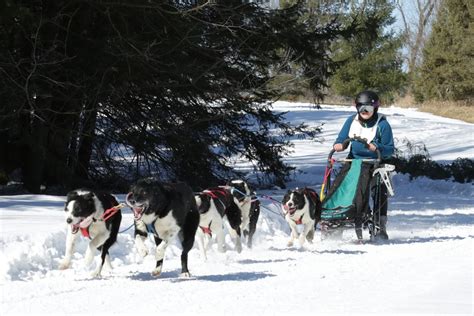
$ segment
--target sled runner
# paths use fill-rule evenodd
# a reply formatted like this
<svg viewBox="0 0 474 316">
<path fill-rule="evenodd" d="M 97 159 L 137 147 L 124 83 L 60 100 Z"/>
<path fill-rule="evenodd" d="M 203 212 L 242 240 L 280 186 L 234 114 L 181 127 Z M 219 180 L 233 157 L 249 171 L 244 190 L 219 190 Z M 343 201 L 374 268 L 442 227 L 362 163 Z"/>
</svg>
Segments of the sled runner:
<svg viewBox="0 0 474 316">
<path fill-rule="evenodd" d="M 363 240 L 362 229 L 366 227 L 369 231 L 371 240 L 376 238 L 380 225 L 381 197 L 381 187 L 385 184 L 389 197 L 394 195 L 389 173 L 396 168 L 389 164 L 381 164 L 381 153 L 377 150 L 377 159 L 346 159 L 336 160 L 332 158 L 335 151 L 334 148 L 329 154 L 325 175 L 320 195 L 322 203 L 321 222 L 322 239 L 328 238 L 342 233 L 342 229 L 346 227 L 355 227 L 356 235 L 359 240 Z M 356 137 L 347 139 L 343 143 L 343 149 L 347 148 L 351 141 L 358 141 L 368 145 L 365 139 Z M 342 167 L 337 175 L 335 175 L 334 166 L 337 163 L 342 163 Z M 335 178 L 333 182 L 330 178 Z"/>
</svg>

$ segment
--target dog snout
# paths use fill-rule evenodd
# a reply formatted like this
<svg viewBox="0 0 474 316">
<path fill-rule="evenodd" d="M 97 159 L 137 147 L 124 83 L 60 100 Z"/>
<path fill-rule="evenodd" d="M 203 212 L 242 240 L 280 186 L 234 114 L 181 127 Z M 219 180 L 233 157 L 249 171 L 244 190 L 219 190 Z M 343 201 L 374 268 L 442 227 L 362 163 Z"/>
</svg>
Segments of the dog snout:
<svg viewBox="0 0 474 316">
<path fill-rule="evenodd" d="M 127 205 L 129 205 L 131 207 L 135 206 L 137 203 L 136 199 L 135 198 L 133 193 L 131 192 L 129 192 L 126 197 L 126 201 Z"/>
<path fill-rule="evenodd" d="M 66 220 L 67 224 L 70 224 L 74 221 L 72 219 L 68 217 Z"/>
<path fill-rule="evenodd" d="M 294 203 L 290 201 L 287 203 L 288 207 L 293 207 L 294 205 Z"/>
</svg>

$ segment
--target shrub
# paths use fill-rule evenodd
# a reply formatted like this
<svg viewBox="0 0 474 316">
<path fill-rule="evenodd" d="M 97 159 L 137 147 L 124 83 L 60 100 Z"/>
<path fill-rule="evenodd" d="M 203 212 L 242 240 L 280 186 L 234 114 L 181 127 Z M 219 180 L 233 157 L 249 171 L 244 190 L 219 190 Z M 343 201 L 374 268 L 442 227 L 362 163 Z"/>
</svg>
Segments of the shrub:
<svg viewBox="0 0 474 316">
<path fill-rule="evenodd" d="M 432 160 L 431 159 L 425 146 L 415 145 L 406 140 L 405 142 L 409 152 L 404 153 L 399 150 L 396 150 L 396 154 L 392 161 L 396 167 L 396 171 L 405 174 L 409 174 L 411 180 L 416 177 L 425 176 L 431 179 L 449 179 L 453 177 L 454 181 L 463 183 L 470 182 L 474 179 L 474 161 L 467 158 L 458 158 L 450 164 L 446 165 L 440 164 Z"/>
</svg>

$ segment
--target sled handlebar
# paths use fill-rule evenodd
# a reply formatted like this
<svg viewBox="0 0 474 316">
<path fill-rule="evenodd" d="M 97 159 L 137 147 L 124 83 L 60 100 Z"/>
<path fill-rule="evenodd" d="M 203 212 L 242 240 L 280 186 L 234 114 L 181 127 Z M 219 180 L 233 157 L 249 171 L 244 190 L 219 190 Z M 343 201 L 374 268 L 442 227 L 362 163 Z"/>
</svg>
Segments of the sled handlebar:
<svg viewBox="0 0 474 316">
<path fill-rule="evenodd" d="M 343 147 L 343 150 L 347 149 L 347 148 L 352 141 L 356 141 L 361 142 L 367 149 L 369 146 L 367 139 L 356 136 L 353 136 L 355 137 L 345 139 L 342 143 Z M 377 155 L 377 157 L 375 160 L 377 164 L 381 164 L 380 163 L 382 159 L 380 151 L 377 147 L 375 151 Z M 332 157 L 335 151 L 333 147 L 328 156 L 328 164 L 330 164 L 332 159 Z"/>
</svg>

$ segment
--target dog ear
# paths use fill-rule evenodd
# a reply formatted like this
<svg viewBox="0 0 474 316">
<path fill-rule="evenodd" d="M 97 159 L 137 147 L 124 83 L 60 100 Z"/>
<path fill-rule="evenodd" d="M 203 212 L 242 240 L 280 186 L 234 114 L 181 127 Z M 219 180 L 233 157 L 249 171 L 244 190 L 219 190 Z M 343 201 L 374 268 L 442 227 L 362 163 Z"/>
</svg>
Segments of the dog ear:
<svg viewBox="0 0 474 316">
<path fill-rule="evenodd" d="M 85 197 L 83 198 L 90 200 L 92 200 L 95 194 L 93 192 L 89 192 L 83 196 Z"/>
<path fill-rule="evenodd" d="M 69 201 L 74 199 L 77 198 L 78 194 L 77 191 L 71 191 L 69 192 L 68 192 L 67 196 L 67 200 L 66 205 L 67 203 L 68 201 L 69 203 Z"/>
</svg>

